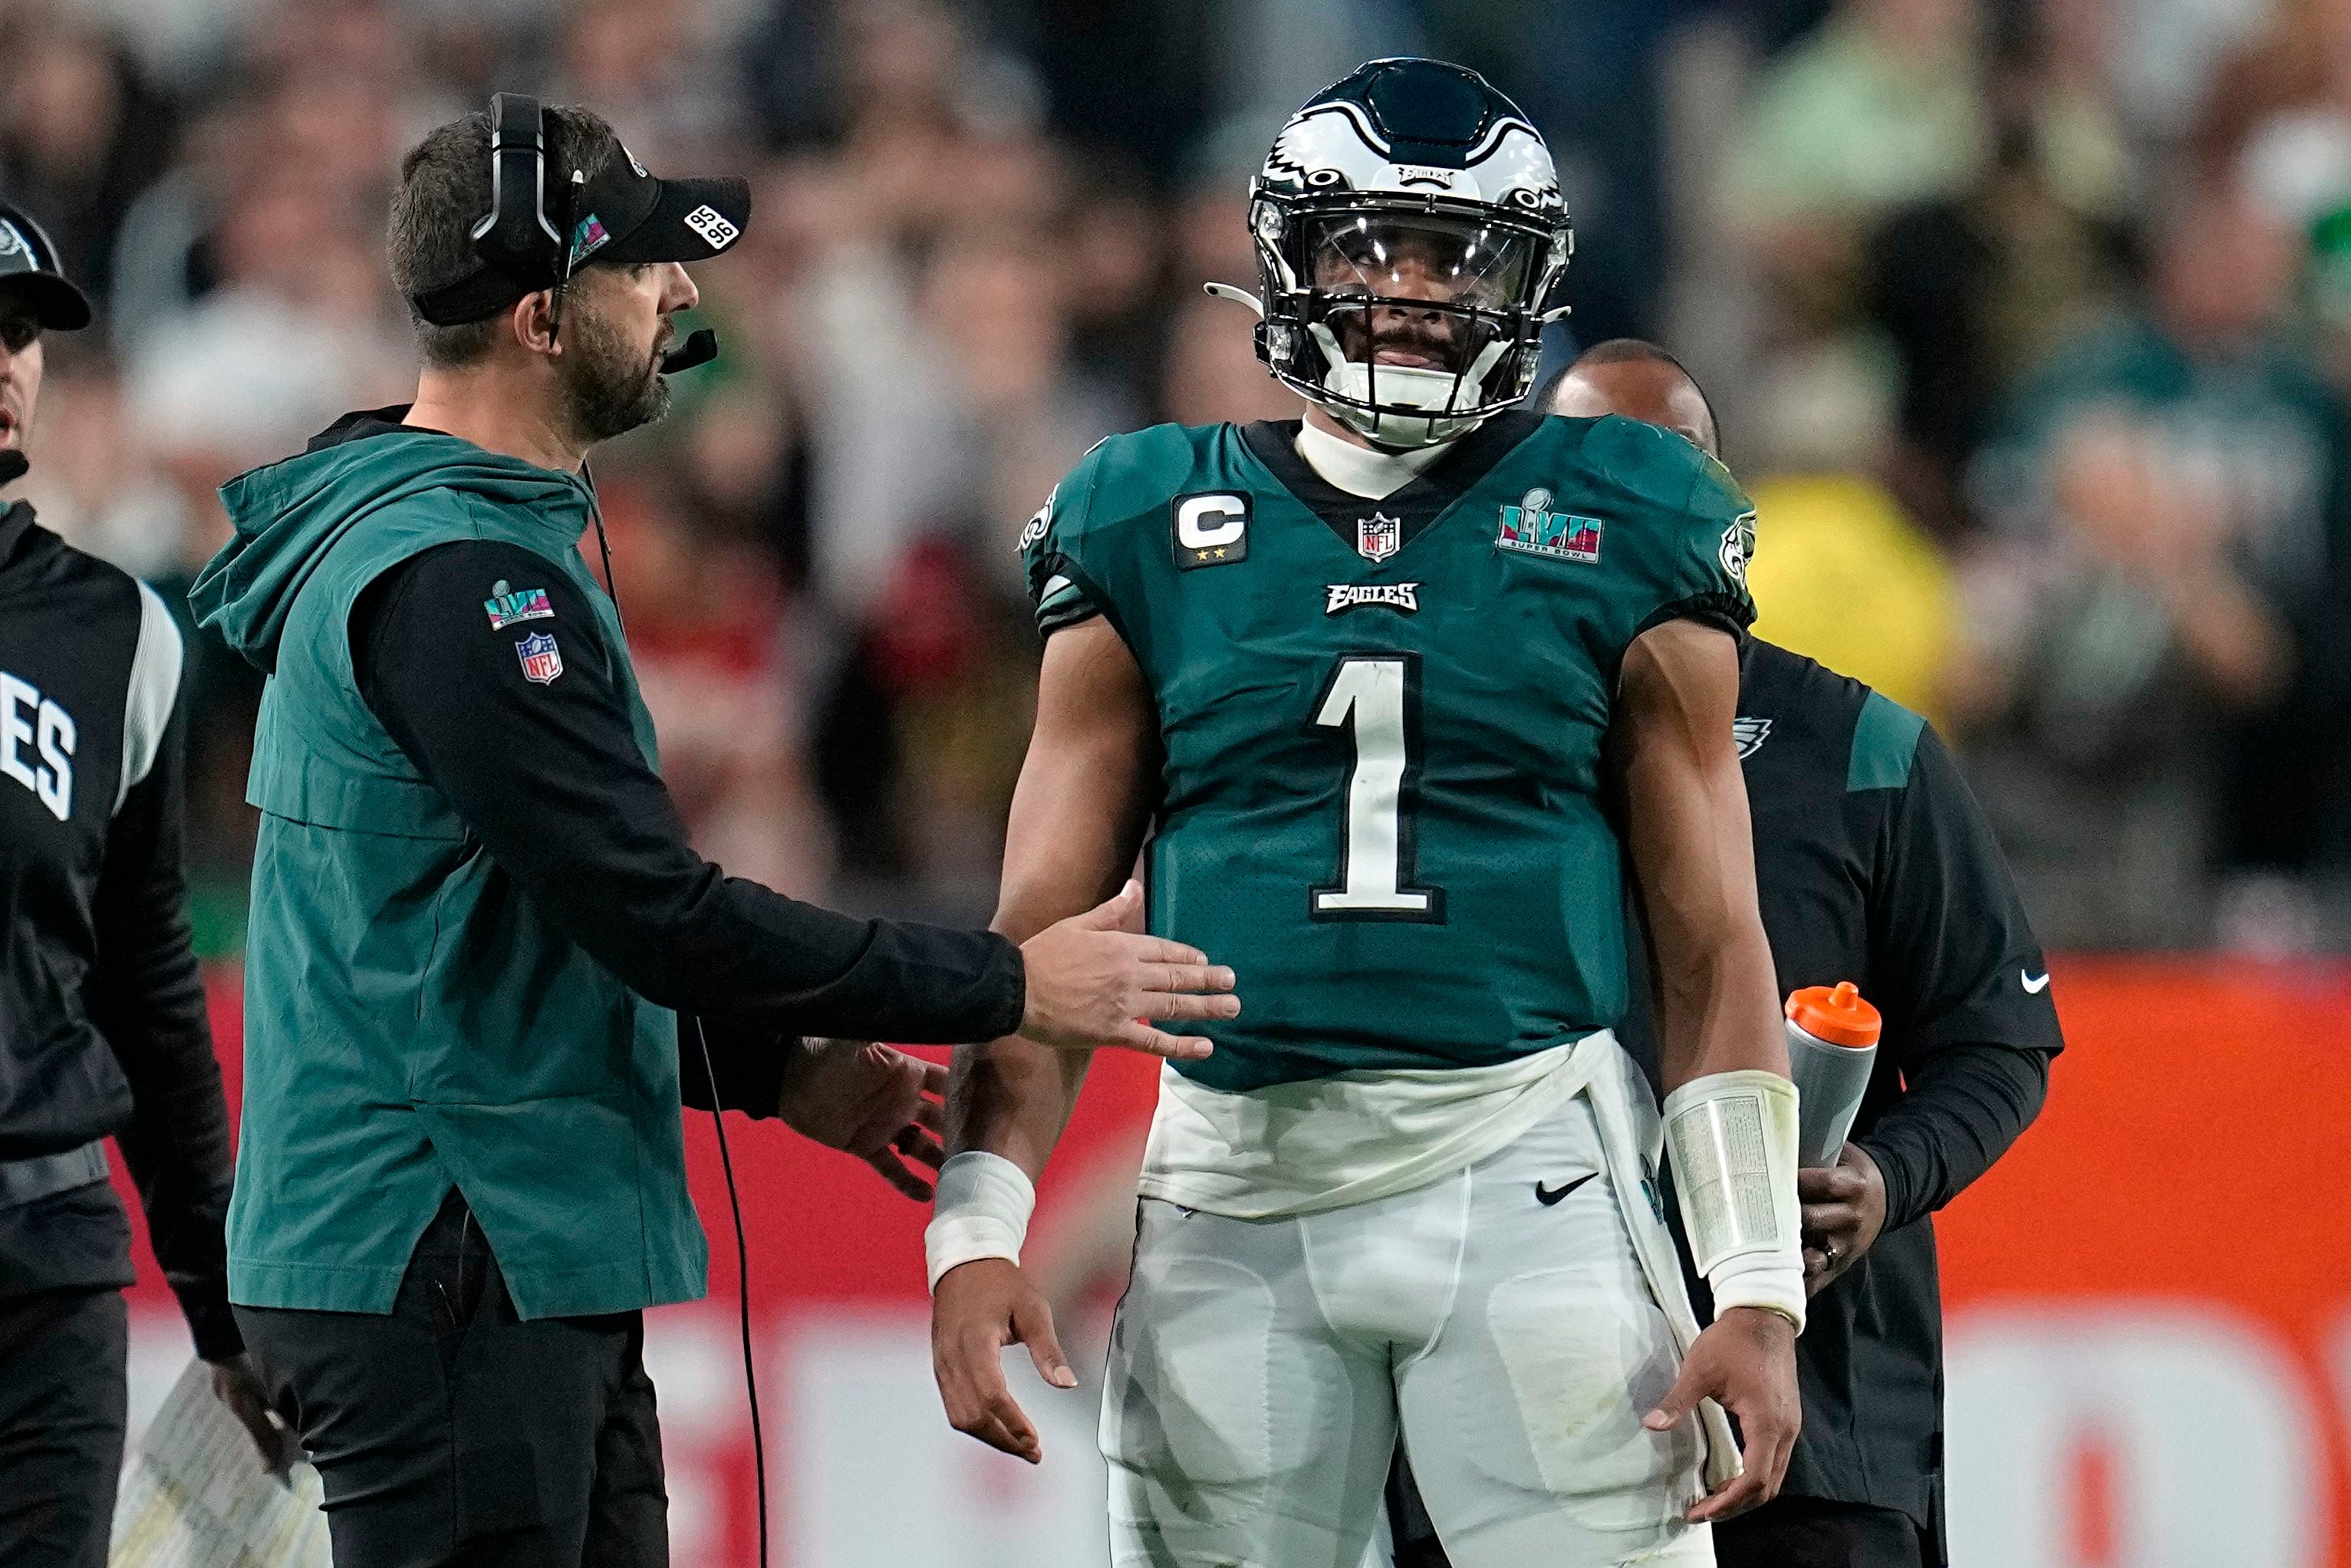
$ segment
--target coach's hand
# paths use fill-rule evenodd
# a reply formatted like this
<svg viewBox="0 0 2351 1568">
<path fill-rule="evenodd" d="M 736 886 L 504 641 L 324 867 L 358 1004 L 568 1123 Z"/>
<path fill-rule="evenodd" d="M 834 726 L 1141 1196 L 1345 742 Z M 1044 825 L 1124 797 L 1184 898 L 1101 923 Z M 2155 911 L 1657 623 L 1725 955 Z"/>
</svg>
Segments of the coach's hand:
<svg viewBox="0 0 2351 1568">
<path fill-rule="evenodd" d="M 302 1450 L 299 1436 L 273 1410 L 264 1380 L 250 1353 L 242 1353 L 210 1364 L 212 1384 L 216 1396 L 244 1427 L 256 1447 L 266 1470 L 283 1479 Z"/>
<path fill-rule="evenodd" d="M 1177 1037 L 1151 1027 L 1149 1020 L 1229 1019 L 1241 1009 L 1231 991 L 1236 984 L 1231 968 L 1209 965 L 1206 954 L 1175 942 L 1141 934 L 1141 884 L 1130 880 L 1119 894 L 1090 912 L 1058 922 L 1021 945 L 1027 977 L 1027 1005 L 1019 1034 L 1039 1043 L 1063 1049 L 1120 1046 L 1163 1057 L 1195 1060 L 1207 1056 L 1213 1048 L 1207 1040 Z"/>
<path fill-rule="evenodd" d="M 815 1038 L 801 1043 L 784 1079 L 778 1109 L 779 1117 L 802 1135 L 865 1161 L 904 1196 L 923 1202 L 932 1197 L 932 1185 L 906 1163 L 910 1160 L 935 1173 L 945 1158 L 940 1140 L 942 1097 L 947 1086 L 947 1069 L 881 1044 Z"/>
<path fill-rule="evenodd" d="M 1754 1307 L 1727 1308 L 1694 1342 L 1672 1388 L 1643 1422 L 1651 1431 L 1667 1432 L 1688 1416 L 1702 1398 L 1712 1397 L 1737 1418 L 1743 1444 L 1741 1474 L 1687 1510 L 1689 1522 L 1720 1521 L 1769 1501 L 1779 1492 L 1802 1421 L 1793 1349 L 1795 1326 L 1780 1314 Z"/>
<path fill-rule="evenodd" d="M 1024 1343 L 1040 1375 L 1052 1386 L 1068 1389 L 1078 1383 L 1057 1340 L 1050 1306 L 1019 1267 L 1008 1260 L 992 1258 L 963 1263 L 942 1275 L 933 1294 L 932 1341 L 935 1375 L 949 1421 L 956 1429 L 1034 1465 L 1041 1460 L 1041 1444 L 1032 1425 L 1010 1392 L 1002 1369 L 1001 1351 L 1007 1344 Z"/>
<path fill-rule="evenodd" d="M 1816 1295 L 1853 1266 L 1872 1247 L 1881 1232 L 1886 1214 L 1884 1178 L 1875 1160 L 1858 1144 L 1846 1143 L 1834 1166 L 1802 1169 L 1797 1173 L 1807 1295 Z"/>
</svg>

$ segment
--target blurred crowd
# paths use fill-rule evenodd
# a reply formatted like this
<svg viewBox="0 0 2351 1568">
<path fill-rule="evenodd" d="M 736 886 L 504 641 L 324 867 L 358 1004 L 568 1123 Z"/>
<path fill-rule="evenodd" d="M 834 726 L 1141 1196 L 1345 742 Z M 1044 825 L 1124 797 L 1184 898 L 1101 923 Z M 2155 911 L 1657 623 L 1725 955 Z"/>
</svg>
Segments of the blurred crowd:
<svg viewBox="0 0 2351 1568">
<path fill-rule="evenodd" d="M 704 850 L 730 871 L 852 908 L 983 918 L 1028 725 L 1038 646 L 1021 602 L 1012 540 L 1061 473 L 1100 435 L 1153 422 L 1292 417 L 1299 408 L 1254 362 L 1246 312 L 1202 296 L 1202 280 L 1254 281 L 1243 222 L 1246 183 L 1284 115 L 1364 57 L 1431 52 L 1483 68 L 1552 140 L 1579 238 L 1554 358 L 1618 333 L 1665 340 L 1706 382 L 1759 514 L 1758 629 L 1928 714 L 1959 748 L 2053 946 L 2351 947 L 2351 0 L 0 0 L 0 189 L 43 217 L 99 307 L 103 331 L 55 340 L 27 488 L 51 527 L 176 593 L 226 536 L 216 485 L 292 450 L 344 410 L 403 401 L 415 366 L 380 253 L 389 181 L 420 133 L 511 87 L 596 109 L 654 172 L 747 172 L 757 200 L 747 237 L 697 277 L 723 359 L 678 381 L 679 412 L 598 457 L 619 591 L 670 780 Z M 242 791 L 258 676 L 201 636 L 193 661 L 192 826 L 200 942 L 215 955 L 236 948 L 252 826 Z"/>
</svg>

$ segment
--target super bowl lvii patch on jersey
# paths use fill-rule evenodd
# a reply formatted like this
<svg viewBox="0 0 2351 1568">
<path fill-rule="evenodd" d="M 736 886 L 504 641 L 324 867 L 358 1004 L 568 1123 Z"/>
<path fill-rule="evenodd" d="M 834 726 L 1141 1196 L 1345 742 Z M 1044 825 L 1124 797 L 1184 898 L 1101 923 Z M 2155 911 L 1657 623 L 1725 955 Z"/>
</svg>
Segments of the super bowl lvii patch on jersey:
<svg viewBox="0 0 2351 1568">
<path fill-rule="evenodd" d="M 547 633 L 535 633 L 527 636 L 516 644 L 516 650 L 527 680 L 544 685 L 551 685 L 564 670 L 555 636 Z"/>
<path fill-rule="evenodd" d="M 1497 547 L 1579 562 L 1596 563 L 1601 559 L 1603 524 L 1597 519 L 1549 509 L 1552 499 L 1551 492 L 1539 488 L 1528 492 L 1517 505 L 1500 506 Z"/>
<path fill-rule="evenodd" d="M 534 620 L 553 618 L 554 613 L 545 589 L 512 590 L 507 582 L 502 580 L 493 585 L 493 596 L 484 602 L 492 630 L 502 630 L 509 625 Z"/>
</svg>

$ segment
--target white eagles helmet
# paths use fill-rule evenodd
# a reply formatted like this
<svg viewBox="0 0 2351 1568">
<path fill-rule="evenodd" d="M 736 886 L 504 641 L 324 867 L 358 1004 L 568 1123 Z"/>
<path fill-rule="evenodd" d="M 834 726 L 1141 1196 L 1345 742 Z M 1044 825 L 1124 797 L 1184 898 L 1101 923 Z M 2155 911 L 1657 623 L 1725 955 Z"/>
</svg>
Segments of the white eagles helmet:
<svg viewBox="0 0 2351 1568">
<path fill-rule="evenodd" d="M 1278 379 L 1377 444 L 1396 450 L 1447 442 L 1524 399 L 1535 376 L 1541 325 L 1567 312 L 1553 301 L 1573 250 L 1573 235 L 1549 151 L 1517 107 L 1471 69 L 1427 59 L 1397 58 L 1372 61 L 1315 97 L 1285 124 L 1251 187 L 1250 226 L 1259 263 L 1262 299 L 1226 284 L 1209 284 L 1209 292 L 1257 308 L 1256 352 Z"/>
</svg>

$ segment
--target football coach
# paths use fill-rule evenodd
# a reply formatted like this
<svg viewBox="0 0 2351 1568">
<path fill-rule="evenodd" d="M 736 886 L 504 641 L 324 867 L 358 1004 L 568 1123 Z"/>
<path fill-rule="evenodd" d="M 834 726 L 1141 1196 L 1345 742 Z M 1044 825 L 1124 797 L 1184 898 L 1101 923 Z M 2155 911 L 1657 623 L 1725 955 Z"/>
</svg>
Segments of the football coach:
<svg viewBox="0 0 2351 1568">
<path fill-rule="evenodd" d="M 293 1457 L 230 1314 L 222 1228 L 230 1193 L 229 1124 L 183 907 L 181 638 L 153 591 L 40 527 L 30 503 L 0 501 L 0 1563 L 14 1568 L 97 1568 L 106 1561 L 126 1427 L 127 1311 L 120 1289 L 132 1282 L 128 1220 L 110 1180 L 104 1139 L 115 1136 L 141 1196 L 152 1243 L 220 1393 L 277 1468 Z M 87 329 L 92 312 L 38 225 L 0 200 L 0 492 L 21 477 L 45 370 L 44 334 Z"/>
<path fill-rule="evenodd" d="M 1810 1312 L 1796 1351 L 1803 1425 L 1778 1497 L 1713 1529 L 1720 1568 L 1943 1568 L 1944 1539 L 1940 1307 L 1931 1216 L 1986 1171 L 2037 1116 L 2062 1040 L 2043 955 L 1987 824 L 1941 742 L 1920 716 L 1806 658 L 1751 636 L 1742 639 L 1738 727 L 1753 818 L 1759 903 L 1782 992 L 1851 979 L 1884 1015 L 1884 1034 L 1866 1092 L 1838 1165 L 1798 1174 Z M 1622 339 L 1588 350 L 1541 399 L 1549 412 L 1580 417 L 1614 413 L 1675 429 L 1711 455 L 1719 453 L 1715 416 L 1698 386 L 1664 350 Z M 1444 1568 L 1443 1552 L 1401 1462 L 1389 1496 L 1397 1568 Z M 1639 973 L 1621 1037 L 1655 1076 L 1656 1046 Z"/>
<path fill-rule="evenodd" d="M 344 416 L 296 456 L 235 478 L 222 491 L 236 533 L 192 591 L 200 619 L 266 674 L 248 794 L 260 811 L 246 962 L 245 1116 L 228 1227 L 228 1288 L 237 1318 L 322 1473 L 337 1568 L 665 1563 L 665 1504 L 653 1389 L 642 1364 L 642 1309 L 704 1294 L 706 1247 L 686 1193 L 680 1103 L 771 1115 L 868 1161 L 910 1195 L 929 1190 L 909 1164 L 936 1166 L 936 1069 L 863 1040 L 956 1042 L 1017 1030 L 1050 1043 L 1201 1051 L 1138 1020 L 1232 1016 L 1231 975 L 1177 945 L 1129 933 L 1137 890 L 1016 947 L 995 935 L 832 915 L 722 873 L 695 855 L 663 783 L 615 603 L 589 573 L 579 547 L 596 517 L 584 455 L 664 412 L 668 372 L 709 356 L 701 333 L 673 351 L 674 317 L 697 301 L 683 265 L 721 255 L 749 221 L 743 182 L 653 178 L 595 115 L 501 94 L 490 110 L 433 130 L 403 160 L 388 224 L 391 272 L 414 319 L 424 364 L 413 404 Z"/>
</svg>

